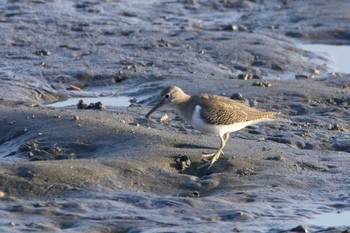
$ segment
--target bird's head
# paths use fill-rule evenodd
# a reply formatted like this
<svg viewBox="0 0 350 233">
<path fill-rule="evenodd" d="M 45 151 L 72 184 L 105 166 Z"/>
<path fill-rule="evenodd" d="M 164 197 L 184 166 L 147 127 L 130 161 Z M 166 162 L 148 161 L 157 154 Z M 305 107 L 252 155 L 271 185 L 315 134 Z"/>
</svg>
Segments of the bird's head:
<svg viewBox="0 0 350 233">
<path fill-rule="evenodd" d="M 175 86 L 170 86 L 162 90 L 160 95 L 160 99 L 158 103 L 146 114 L 146 118 L 149 118 L 151 114 L 157 110 L 159 108 L 164 105 L 171 104 L 177 104 L 182 102 L 184 98 L 185 97 L 187 96 L 179 87 Z"/>
</svg>

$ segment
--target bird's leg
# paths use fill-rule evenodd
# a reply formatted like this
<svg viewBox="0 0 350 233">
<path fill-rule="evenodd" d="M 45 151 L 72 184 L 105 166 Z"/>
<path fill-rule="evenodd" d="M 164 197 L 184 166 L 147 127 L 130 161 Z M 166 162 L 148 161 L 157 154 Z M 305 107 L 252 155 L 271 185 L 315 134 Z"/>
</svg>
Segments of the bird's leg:
<svg viewBox="0 0 350 233">
<path fill-rule="evenodd" d="M 218 151 L 213 153 L 207 154 L 203 154 L 201 155 L 201 159 L 206 160 L 211 157 L 212 157 L 217 154 L 217 153 L 219 150 Z M 224 145 L 225 145 L 229 137 L 229 133 L 227 133 L 223 135 Z M 221 153 L 224 155 L 223 149 L 222 151 L 221 149 Z M 222 138 L 221 139 L 222 141 Z"/>
<path fill-rule="evenodd" d="M 213 158 L 212 158 L 211 162 L 209 162 L 199 167 L 200 168 L 201 168 L 205 166 L 209 165 L 208 169 L 210 169 L 213 164 L 217 161 L 223 151 L 222 151 L 225 146 L 226 143 L 229 137 L 229 133 L 227 133 L 222 136 L 220 134 L 221 144 L 218 150 L 213 154 Z"/>
<path fill-rule="evenodd" d="M 206 160 L 209 158 L 214 156 L 216 154 L 214 153 L 210 153 L 208 154 L 203 154 L 201 155 L 201 159 Z"/>
<path fill-rule="evenodd" d="M 223 135 L 223 137 L 220 136 L 221 140 L 221 145 L 218 150 L 215 154 L 211 161 L 209 166 L 208 169 L 210 169 L 213 164 L 217 161 L 221 154 L 223 149 L 224 148 L 229 137 L 229 133 L 227 133 Z"/>
</svg>

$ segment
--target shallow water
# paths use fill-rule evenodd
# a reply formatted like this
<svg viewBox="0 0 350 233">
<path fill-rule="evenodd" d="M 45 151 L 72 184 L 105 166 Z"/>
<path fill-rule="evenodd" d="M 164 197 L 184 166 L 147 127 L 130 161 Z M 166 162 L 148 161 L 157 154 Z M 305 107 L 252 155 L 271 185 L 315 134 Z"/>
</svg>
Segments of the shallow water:
<svg viewBox="0 0 350 233">
<path fill-rule="evenodd" d="M 319 215 L 314 218 L 310 220 L 308 224 L 311 225 L 325 227 L 333 227 L 346 226 L 350 226 L 350 211 L 342 211 L 344 212 L 339 212 L 333 213 L 335 212 L 330 213 L 326 213 Z"/>
<path fill-rule="evenodd" d="M 331 70 L 331 71 L 343 73 L 350 74 L 350 67 L 349 63 L 350 59 L 350 46 L 346 45 L 339 45 L 317 44 L 303 44 L 299 46 L 303 49 L 320 54 L 320 55 L 325 56 L 330 59 L 331 64 L 330 62 L 329 66 Z"/>
</svg>

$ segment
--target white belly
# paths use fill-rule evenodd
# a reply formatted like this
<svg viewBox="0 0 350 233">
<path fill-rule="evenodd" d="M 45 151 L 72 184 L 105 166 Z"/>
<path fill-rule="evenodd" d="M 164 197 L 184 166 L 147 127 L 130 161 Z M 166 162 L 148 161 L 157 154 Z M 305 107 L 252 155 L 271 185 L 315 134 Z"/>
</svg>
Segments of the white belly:
<svg viewBox="0 0 350 233">
<path fill-rule="evenodd" d="M 256 124 L 263 121 L 268 121 L 268 119 L 260 119 L 252 121 L 241 122 L 233 124 L 227 125 L 212 125 L 205 122 L 200 118 L 200 113 L 201 107 L 198 105 L 196 105 L 195 110 L 192 116 L 191 123 L 191 124 L 195 129 L 206 133 L 218 135 L 222 135 L 240 130 L 250 125 Z"/>
</svg>

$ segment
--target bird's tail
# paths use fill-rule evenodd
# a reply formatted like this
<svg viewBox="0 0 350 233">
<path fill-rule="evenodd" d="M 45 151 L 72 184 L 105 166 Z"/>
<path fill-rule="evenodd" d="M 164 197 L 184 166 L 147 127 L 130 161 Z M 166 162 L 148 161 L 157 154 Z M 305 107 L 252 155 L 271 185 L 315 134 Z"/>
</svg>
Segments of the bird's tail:
<svg viewBox="0 0 350 233">
<path fill-rule="evenodd" d="M 274 120 L 276 120 L 286 122 L 290 122 L 292 121 L 288 119 L 283 117 L 277 116 L 282 113 L 279 112 L 277 112 L 274 114 L 270 117 L 269 118 L 269 119 Z"/>
</svg>

